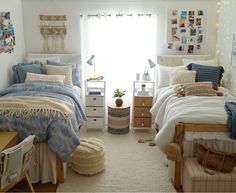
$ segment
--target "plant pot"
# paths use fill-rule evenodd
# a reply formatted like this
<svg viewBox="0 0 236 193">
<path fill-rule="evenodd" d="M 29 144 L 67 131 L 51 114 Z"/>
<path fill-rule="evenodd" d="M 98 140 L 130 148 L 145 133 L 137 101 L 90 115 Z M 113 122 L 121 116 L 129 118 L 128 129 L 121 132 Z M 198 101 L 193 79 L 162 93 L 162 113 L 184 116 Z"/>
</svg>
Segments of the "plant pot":
<svg viewBox="0 0 236 193">
<path fill-rule="evenodd" d="M 118 106 L 118 107 L 122 106 L 123 102 L 123 100 L 119 98 L 115 100 L 116 106 Z"/>
</svg>

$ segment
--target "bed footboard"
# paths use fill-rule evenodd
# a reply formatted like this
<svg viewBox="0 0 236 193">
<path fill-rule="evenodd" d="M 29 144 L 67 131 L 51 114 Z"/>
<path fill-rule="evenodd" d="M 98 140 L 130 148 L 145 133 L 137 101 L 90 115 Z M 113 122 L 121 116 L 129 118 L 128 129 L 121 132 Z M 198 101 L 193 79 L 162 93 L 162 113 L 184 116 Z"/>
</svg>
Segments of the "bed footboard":
<svg viewBox="0 0 236 193">
<path fill-rule="evenodd" d="M 176 124 L 175 128 L 175 132 L 174 143 L 169 144 L 167 148 L 166 153 L 168 159 L 174 161 L 175 164 L 174 173 L 173 185 L 177 190 L 181 188 L 181 178 L 182 172 L 183 152 L 183 145 L 184 135 L 186 131 L 197 132 L 228 132 L 229 130 L 227 126 L 223 124 L 202 124 L 184 123 L 180 122 Z"/>
</svg>

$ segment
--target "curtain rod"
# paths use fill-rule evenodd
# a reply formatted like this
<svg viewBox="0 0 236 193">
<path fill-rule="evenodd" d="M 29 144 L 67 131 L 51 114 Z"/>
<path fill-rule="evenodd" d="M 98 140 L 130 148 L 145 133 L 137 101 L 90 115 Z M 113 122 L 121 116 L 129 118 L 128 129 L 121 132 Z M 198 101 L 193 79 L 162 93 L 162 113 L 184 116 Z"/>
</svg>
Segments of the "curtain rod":
<svg viewBox="0 0 236 193">
<path fill-rule="evenodd" d="M 135 15 L 140 16 L 149 16 L 149 17 L 153 15 L 151 13 L 143 14 L 144 13 L 136 14 L 123 14 L 119 13 L 117 14 L 113 14 L 116 16 L 121 17 L 126 15 L 127 16 L 131 16 Z M 111 17 L 113 15 L 111 14 L 89 14 L 86 16 L 91 17 L 96 17 L 103 16 L 107 16 Z M 84 15 L 85 14 L 80 14 L 80 17 L 83 17 Z"/>
</svg>

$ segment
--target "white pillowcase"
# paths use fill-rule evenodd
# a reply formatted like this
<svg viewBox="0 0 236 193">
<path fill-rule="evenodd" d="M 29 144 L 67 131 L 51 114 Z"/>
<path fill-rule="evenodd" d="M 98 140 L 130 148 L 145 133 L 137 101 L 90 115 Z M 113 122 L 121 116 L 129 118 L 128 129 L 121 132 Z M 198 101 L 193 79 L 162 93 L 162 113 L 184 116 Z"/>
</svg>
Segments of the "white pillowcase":
<svg viewBox="0 0 236 193">
<path fill-rule="evenodd" d="M 186 66 L 182 66 L 172 67 L 157 65 L 158 73 L 158 82 L 157 87 L 159 88 L 167 86 L 169 86 L 170 82 L 170 75 L 169 75 L 171 71 L 180 70 L 184 70 L 188 71 L 187 70 Z"/>
<path fill-rule="evenodd" d="M 216 59 L 204 60 L 194 60 L 186 59 L 182 59 L 184 66 L 187 66 L 192 63 L 197 64 L 211 66 L 218 66 Z"/>
<path fill-rule="evenodd" d="M 63 75 L 65 76 L 64 83 L 64 84 L 72 86 L 73 85 L 72 78 L 72 71 L 73 67 L 72 65 L 66 66 L 57 66 L 49 65 L 45 65 L 46 73 L 50 75 Z"/>
<path fill-rule="evenodd" d="M 27 72 L 25 82 L 46 82 L 59 83 L 63 84 L 65 77 L 64 75 L 49 75 L 41 74 L 31 73 Z"/>
<path fill-rule="evenodd" d="M 182 71 L 178 70 L 179 71 L 171 71 L 170 74 L 170 86 L 176 85 L 176 84 L 193 83 L 195 82 L 196 75 L 196 71 L 184 71 L 186 70 Z"/>
<path fill-rule="evenodd" d="M 60 62 L 60 57 L 55 57 L 57 56 L 53 57 L 28 57 L 26 58 L 28 63 L 38 61 L 44 64 L 46 64 L 48 59 L 49 60 L 56 62 Z"/>
</svg>

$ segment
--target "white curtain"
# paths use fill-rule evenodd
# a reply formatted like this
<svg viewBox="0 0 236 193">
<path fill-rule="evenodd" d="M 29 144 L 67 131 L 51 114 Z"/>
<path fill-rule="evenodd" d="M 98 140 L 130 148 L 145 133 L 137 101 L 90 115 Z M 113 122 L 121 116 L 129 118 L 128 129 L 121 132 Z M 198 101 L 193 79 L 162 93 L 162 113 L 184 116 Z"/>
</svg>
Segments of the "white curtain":
<svg viewBox="0 0 236 193">
<path fill-rule="evenodd" d="M 133 92 L 133 82 L 136 78 L 136 72 L 142 74 L 148 62 L 148 58 L 149 58 L 156 62 L 156 32 L 157 22 L 155 14 L 117 14 L 101 15 L 85 15 L 81 16 L 81 28 L 82 54 L 84 78 L 87 78 L 93 76 L 93 67 L 86 64 L 86 62 L 92 54 L 95 55 L 96 76 L 102 75 L 107 82 L 106 93 L 106 98 L 108 103 L 114 100 L 112 96 L 115 88 L 119 88 L 126 91 L 126 94 L 123 99 L 131 103 Z"/>
</svg>

